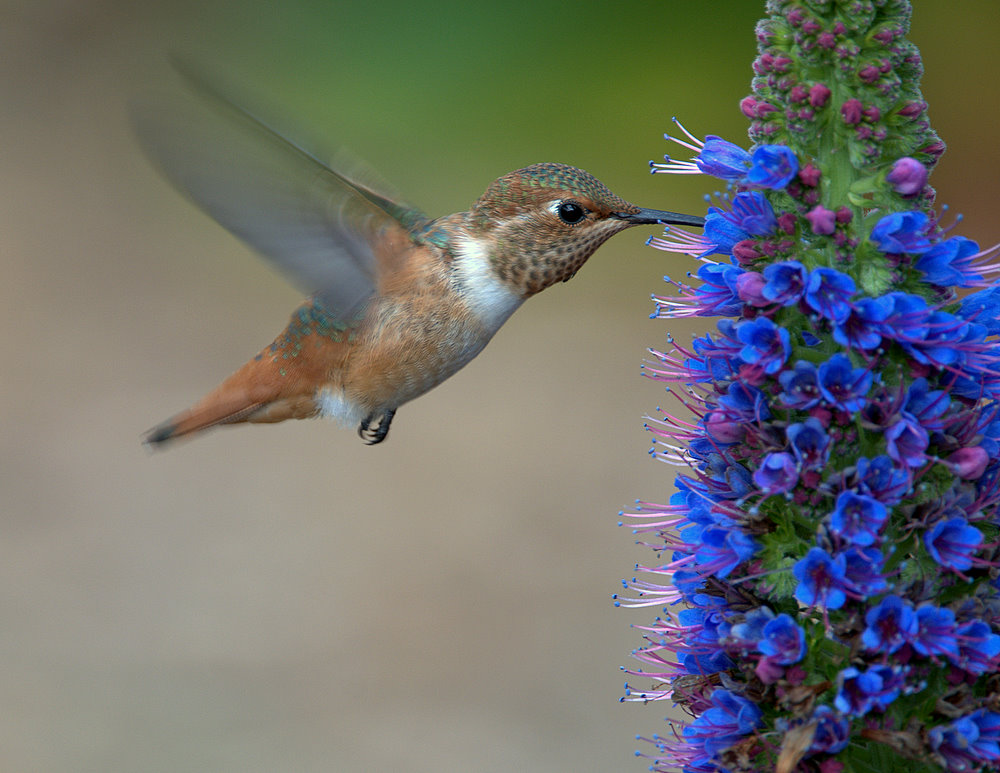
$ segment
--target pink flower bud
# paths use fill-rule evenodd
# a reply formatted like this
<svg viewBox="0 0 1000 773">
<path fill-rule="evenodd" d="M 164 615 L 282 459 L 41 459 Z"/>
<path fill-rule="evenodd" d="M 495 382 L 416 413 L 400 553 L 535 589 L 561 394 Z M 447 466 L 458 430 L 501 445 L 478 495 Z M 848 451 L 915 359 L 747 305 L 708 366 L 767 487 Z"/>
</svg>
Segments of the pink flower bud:
<svg viewBox="0 0 1000 773">
<path fill-rule="evenodd" d="M 921 163 L 910 157 L 902 157 L 895 162 L 886 179 L 892 186 L 894 191 L 904 196 L 912 196 L 920 192 L 926 184 L 928 176 L 928 171 Z"/>
</svg>

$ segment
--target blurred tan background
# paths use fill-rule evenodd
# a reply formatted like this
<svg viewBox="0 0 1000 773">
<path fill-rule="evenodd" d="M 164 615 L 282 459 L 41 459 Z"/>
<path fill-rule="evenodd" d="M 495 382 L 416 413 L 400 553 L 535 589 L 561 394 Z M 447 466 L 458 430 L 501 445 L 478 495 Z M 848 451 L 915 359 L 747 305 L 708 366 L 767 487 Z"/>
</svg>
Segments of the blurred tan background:
<svg viewBox="0 0 1000 773">
<path fill-rule="evenodd" d="M 564 161 L 589 169 L 624 197 L 646 206 L 699 212 L 710 182 L 648 175 L 646 162 L 668 151 L 660 136 L 676 114 L 696 133 L 746 139 L 737 101 L 748 92 L 758 2 L 674 2 L 222 2 L 7 0 L 0 2 L 0 358 L 0 770 L 30 773 L 73 771 L 597 771 L 646 769 L 632 754 L 635 733 L 663 732 L 667 706 L 619 705 L 623 666 L 651 612 L 615 611 L 609 599 L 635 562 L 648 559 L 615 514 L 636 497 L 666 500 L 673 471 L 647 459 L 642 417 L 664 398 L 661 388 L 637 375 L 646 346 L 664 345 L 666 325 L 646 319 L 664 273 L 680 276 L 693 265 L 641 246 L 650 231 L 633 230 L 606 245 L 571 284 L 553 289 L 519 311 L 480 358 L 440 388 L 400 411 L 387 444 L 365 448 L 354 434 L 319 421 L 223 430 L 150 456 L 138 443 L 143 430 L 194 400 L 275 336 L 298 301 L 296 292 L 153 173 L 130 137 L 124 110 L 127 96 L 171 82 L 164 53 L 174 49 L 216 58 L 302 122 L 365 157 L 411 199 L 435 215 L 465 208 L 496 175 L 539 160 Z M 994 130 L 1000 115 L 995 46 L 1000 24 L 993 1 L 919 1 L 912 36 L 923 49 L 932 119 L 950 148 L 933 179 L 942 200 L 967 216 L 962 232 L 988 245 L 1000 240 L 995 213 L 1000 165 Z M 694 328 L 672 327 L 683 342 Z"/>
</svg>

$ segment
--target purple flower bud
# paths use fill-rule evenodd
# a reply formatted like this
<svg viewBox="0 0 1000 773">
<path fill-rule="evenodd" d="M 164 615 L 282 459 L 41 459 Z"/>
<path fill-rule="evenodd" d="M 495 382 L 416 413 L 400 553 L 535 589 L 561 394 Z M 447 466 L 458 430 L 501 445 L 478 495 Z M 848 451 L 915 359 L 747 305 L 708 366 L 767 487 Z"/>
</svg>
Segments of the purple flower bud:
<svg viewBox="0 0 1000 773">
<path fill-rule="evenodd" d="M 975 480 L 981 477 L 990 461 L 989 454 L 980 446 L 973 446 L 959 449 L 947 457 L 946 463 L 958 477 L 967 480 Z"/>
<path fill-rule="evenodd" d="M 916 160 L 910 157 L 902 157 L 895 162 L 891 170 L 885 178 L 892 186 L 894 191 L 903 196 L 912 196 L 922 191 L 927 182 L 928 174 L 926 167 Z"/>
<path fill-rule="evenodd" d="M 821 205 L 817 205 L 804 215 L 809 222 L 813 233 L 820 235 L 828 235 L 834 233 L 836 226 L 836 221 L 835 212 L 826 208 Z"/>
<path fill-rule="evenodd" d="M 845 101 L 841 108 L 841 114 L 845 123 L 850 126 L 856 125 L 861 122 L 863 108 L 862 103 L 855 97 Z"/>
<path fill-rule="evenodd" d="M 745 272 L 737 278 L 737 292 L 739 299 L 751 306 L 759 308 L 768 305 L 769 301 L 763 294 L 763 289 L 765 285 L 765 281 L 762 275 L 758 272 Z"/>
<path fill-rule="evenodd" d="M 816 83 L 809 89 L 809 102 L 812 107 L 817 108 L 825 106 L 831 94 L 831 90 L 822 83 Z"/>
</svg>

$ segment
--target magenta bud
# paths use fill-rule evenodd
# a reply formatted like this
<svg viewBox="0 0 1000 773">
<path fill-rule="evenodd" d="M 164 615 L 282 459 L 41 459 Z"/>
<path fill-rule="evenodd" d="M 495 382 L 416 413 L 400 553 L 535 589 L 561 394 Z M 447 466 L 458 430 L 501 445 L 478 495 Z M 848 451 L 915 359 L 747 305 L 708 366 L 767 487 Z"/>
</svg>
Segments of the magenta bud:
<svg viewBox="0 0 1000 773">
<path fill-rule="evenodd" d="M 761 273 L 750 271 L 742 274 L 737 277 L 737 295 L 743 302 L 755 307 L 762 307 L 767 306 L 769 302 L 764 296 L 762 291 L 766 282 Z"/>
<path fill-rule="evenodd" d="M 795 234 L 796 218 L 792 212 L 785 212 L 777 217 L 779 228 L 785 233 L 791 235 Z"/>
<path fill-rule="evenodd" d="M 835 47 L 836 43 L 836 35 L 828 31 L 820 34 L 817 38 L 817 42 L 819 46 L 825 49 L 831 49 Z"/>
<path fill-rule="evenodd" d="M 747 239 L 736 243 L 732 249 L 732 256 L 742 265 L 746 265 L 762 257 L 762 253 L 757 248 L 755 241 L 751 239 Z"/>
<path fill-rule="evenodd" d="M 821 83 L 816 83 L 809 89 L 809 97 L 810 105 L 814 107 L 823 107 L 827 102 L 830 96 L 831 91 L 828 87 Z"/>
<path fill-rule="evenodd" d="M 775 662 L 769 657 L 763 657 L 758 662 L 755 668 L 755 673 L 765 685 L 773 684 L 782 678 L 785 671 L 785 667 Z"/>
<path fill-rule="evenodd" d="M 705 430 L 713 439 L 720 443 L 726 444 L 740 442 L 745 438 L 745 428 L 743 424 L 730 419 L 722 412 L 713 412 L 706 417 L 705 424 Z"/>
<path fill-rule="evenodd" d="M 862 120 L 863 110 L 863 106 L 859 99 L 852 98 L 844 102 L 841 108 L 841 114 L 846 124 L 851 125 L 857 125 Z"/>
<path fill-rule="evenodd" d="M 746 96 L 740 103 L 740 110 L 747 118 L 752 118 L 756 117 L 756 107 L 757 103 L 755 98 L 751 96 Z"/>
<path fill-rule="evenodd" d="M 800 168 L 798 176 L 803 185 L 814 187 L 818 185 L 821 175 L 820 169 L 812 163 L 808 163 Z"/>
<path fill-rule="evenodd" d="M 836 225 L 836 217 L 835 212 L 826 208 L 821 205 L 817 205 L 804 215 L 809 222 L 813 233 L 820 235 L 830 235 L 835 231 Z"/>
<path fill-rule="evenodd" d="M 967 480 L 975 480 L 982 476 L 990 460 L 987 451 L 980 446 L 973 446 L 959 449 L 947 458 L 947 463 L 958 477 Z"/>
</svg>

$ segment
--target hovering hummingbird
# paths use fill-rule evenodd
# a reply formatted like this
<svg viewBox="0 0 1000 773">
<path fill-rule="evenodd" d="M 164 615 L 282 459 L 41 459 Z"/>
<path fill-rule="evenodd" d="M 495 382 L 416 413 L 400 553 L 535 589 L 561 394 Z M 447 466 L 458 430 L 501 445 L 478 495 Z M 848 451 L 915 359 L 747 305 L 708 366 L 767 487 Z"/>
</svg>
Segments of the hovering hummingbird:
<svg viewBox="0 0 1000 773">
<path fill-rule="evenodd" d="M 267 422 L 322 416 L 353 427 L 369 445 L 384 441 L 397 408 L 449 378 L 477 355 L 524 300 L 558 282 L 569 280 L 606 239 L 635 225 L 676 224 L 703 226 L 702 217 L 637 207 L 617 196 L 588 172 L 558 163 L 537 163 L 498 177 L 468 210 L 435 219 L 387 194 L 362 171 L 337 171 L 199 75 L 185 72 L 201 96 L 197 101 L 133 103 L 132 116 L 140 143 L 169 179 L 227 229 L 259 251 L 310 295 L 277 338 L 197 403 L 150 430 L 144 441 L 152 446 L 223 424 Z"/>
</svg>

